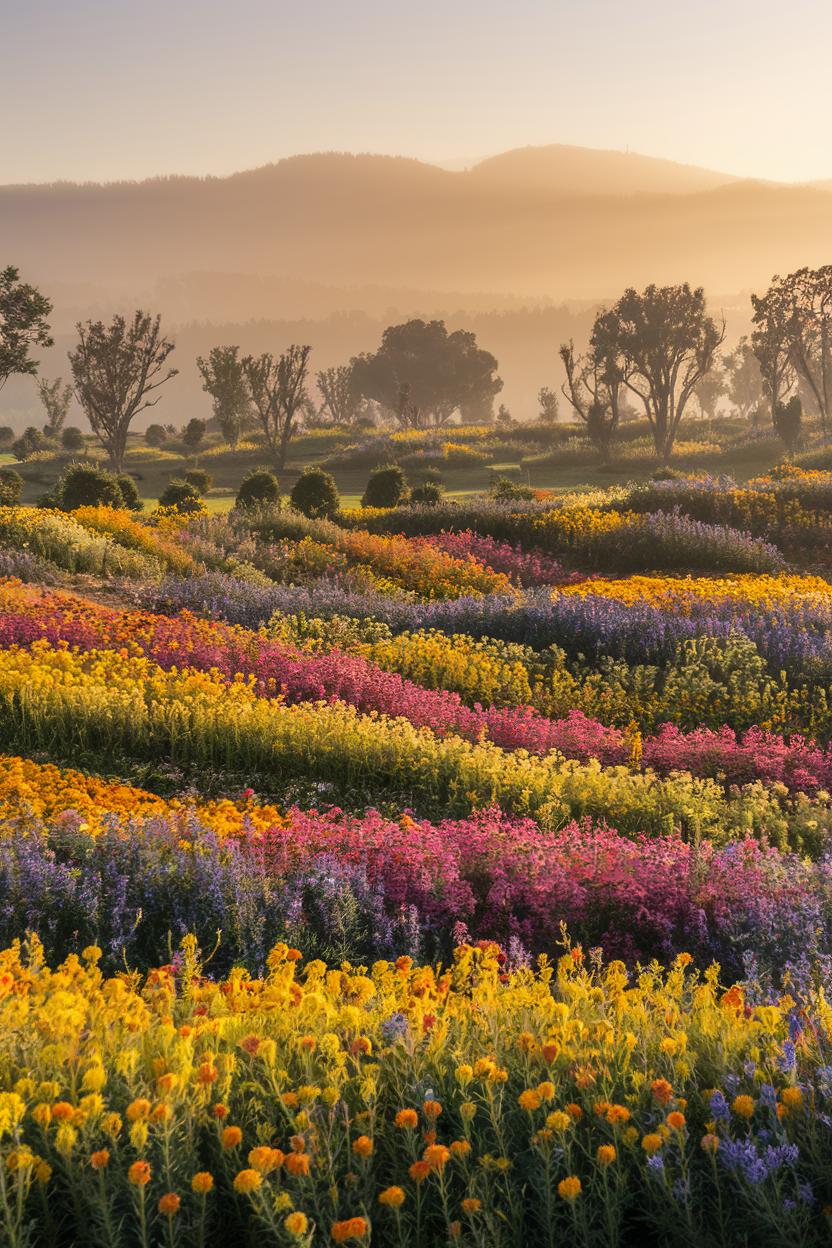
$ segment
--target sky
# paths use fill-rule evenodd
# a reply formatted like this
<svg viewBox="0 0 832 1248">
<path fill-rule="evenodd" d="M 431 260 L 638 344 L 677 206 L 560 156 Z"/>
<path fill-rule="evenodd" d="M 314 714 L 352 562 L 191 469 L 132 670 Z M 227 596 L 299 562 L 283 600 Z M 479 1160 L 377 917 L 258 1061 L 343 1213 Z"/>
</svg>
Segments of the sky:
<svg viewBox="0 0 832 1248">
<path fill-rule="evenodd" d="M 135 179 L 162 174 L 227 174 L 302 152 L 337 150 L 401 154 L 439 162 L 466 162 L 518 146 L 559 143 L 642 152 L 746 176 L 788 181 L 832 178 L 832 78 L 828 65 L 832 20 L 830 0 L 457 0 L 82 0 L 0 0 L 0 183 Z"/>
</svg>

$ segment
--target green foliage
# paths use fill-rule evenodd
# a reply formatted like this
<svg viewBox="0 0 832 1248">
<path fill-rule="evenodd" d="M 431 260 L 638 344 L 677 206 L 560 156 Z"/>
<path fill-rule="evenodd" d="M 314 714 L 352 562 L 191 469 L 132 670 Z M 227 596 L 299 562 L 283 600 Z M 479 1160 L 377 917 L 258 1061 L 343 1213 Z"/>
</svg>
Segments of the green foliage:
<svg viewBox="0 0 832 1248">
<path fill-rule="evenodd" d="M 196 451 L 202 442 L 204 438 L 206 430 L 206 421 L 196 418 L 191 418 L 182 433 L 182 440 L 190 450 Z"/>
<path fill-rule="evenodd" d="M 206 495 L 210 489 L 213 481 L 212 475 L 207 470 L 199 468 L 192 468 L 184 473 L 184 480 L 194 486 L 200 495 Z"/>
<path fill-rule="evenodd" d="M 392 508 L 397 506 L 407 498 L 407 485 L 404 473 L 399 465 L 377 468 L 369 477 L 361 503 L 362 508 Z"/>
<path fill-rule="evenodd" d="M 501 501 L 530 500 L 534 498 L 534 492 L 531 487 L 518 482 L 512 481 L 509 477 L 499 476 L 493 480 L 489 492 L 494 499 Z"/>
<path fill-rule="evenodd" d="M 159 448 L 167 441 L 168 435 L 167 431 L 163 425 L 156 423 L 150 424 L 145 432 L 145 440 L 149 446 Z"/>
<path fill-rule="evenodd" d="M 11 449 L 12 453 L 19 462 L 24 462 L 40 451 L 47 449 L 48 442 L 44 434 L 33 426 L 29 426 L 24 432 L 12 445 Z"/>
<path fill-rule="evenodd" d="M 773 412 L 773 422 L 778 435 L 789 453 L 794 453 L 800 443 L 802 431 L 802 404 L 799 396 L 794 395 L 785 403 L 779 402 L 775 404 Z"/>
<path fill-rule="evenodd" d="M 11 375 L 18 374 L 35 376 L 39 362 L 30 355 L 31 347 L 48 347 L 54 345 L 46 318 L 51 314 L 52 304 L 36 287 L 19 282 L 19 270 L 11 265 L 0 271 L 0 389 Z"/>
<path fill-rule="evenodd" d="M 9 506 L 16 505 L 20 499 L 23 484 L 22 477 L 12 468 L 0 468 L 0 505 Z"/>
<path fill-rule="evenodd" d="M 200 493 L 193 484 L 185 480 L 172 478 L 162 493 L 159 500 L 160 506 L 171 508 L 183 513 L 198 511 L 201 506 Z"/>
<path fill-rule="evenodd" d="M 117 476 L 118 483 L 122 497 L 122 506 L 130 510 L 138 511 L 142 509 L 143 505 L 140 498 L 138 488 L 133 478 L 126 473 L 122 473 Z"/>
<path fill-rule="evenodd" d="M 308 517 L 315 519 L 333 516 L 339 509 L 340 501 L 338 490 L 333 476 L 321 468 L 307 467 L 292 488 L 290 499 L 292 507 Z"/>
<path fill-rule="evenodd" d="M 84 436 L 81 430 L 75 426 L 68 426 L 63 429 L 61 435 L 61 442 L 63 449 L 71 453 L 77 453 L 83 451 L 85 444 Z"/>
<path fill-rule="evenodd" d="M 242 508 L 249 508 L 278 503 L 280 496 L 280 489 L 277 477 L 267 469 L 255 468 L 248 472 L 241 482 L 236 499 L 236 506 Z"/>
<path fill-rule="evenodd" d="M 442 497 L 442 489 L 441 485 L 435 482 L 427 481 L 412 488 L 410 501 L 415 504 L 434 506 L 438 505 Z"/>
<path fill-rule="evenodd" d="M 56 506 L 65 511 L 73 511 L 80 507 L 101 505 L 119 508 L 125 505 L 120 480 L 116 475 L 96 464 L 79 462 L 69 464 L 55 485 L 53 495 Z"/>
</svg>

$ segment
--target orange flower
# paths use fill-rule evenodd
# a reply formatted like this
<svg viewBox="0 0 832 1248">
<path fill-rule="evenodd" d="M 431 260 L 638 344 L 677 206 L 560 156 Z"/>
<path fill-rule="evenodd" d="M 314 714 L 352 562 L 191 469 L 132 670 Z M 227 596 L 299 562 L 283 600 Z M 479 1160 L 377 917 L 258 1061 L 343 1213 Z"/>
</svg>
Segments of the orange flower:
<svg viewBox="0 0 832 1248">
<path fill-rule="evenodd" d="M 423 1105 L 423 1110 L 427 1118 L 434 1120 L 440 1116 L 442 1112 L 442 1106 L 437 1100 L 426 1100 Z"/>
<path fill-rule="evenodd" d="M 159 1200 L 158 1205 L 159 1213 L 167 1217 L 172 1218 L 179 1210 L 181 1203 L 181 1198 L 174 1192 L 169 1192 L 162 1195 Z"/>
<path fill-rule="evenodd" d="M 467 1156 L 471 1151 L 471 1145 L 469 1141 L 463 1139 L 453 1140 L 450 1146 L 450 1151 L 453 1156 L 459 1158 Z"/>
<path fill-rule="evenodd" d="M 92 1168 L 98 1171 L 102 1171 L 108 1166 L 110 1158 L 109 1150 L 105 1148 L 94 1152 L 90 1155 L 90 1164 Z"/>
<path fill-rule="evenodd" d="M 673 1131 L 681 1131 L 685 1126 L 686 1121 L 684 1114 L 678 1111 L 673 1111 L 667 1115 L 667 1124 Z"/>
<path fill-rule="evenodd" d="M 373 1151 L 373 1142 L 367 1135 L 361 1135 L 352 1143 L 352 1150 L 354 1154 L 360 1157 L 365 1158 L 369 1157 Z"/>
<path fill-rule="evenodd" d="M 282 1165 L 286 1157 L 281 1150 L 265 1146 L 258 1146 L 250 1150 L 248 1157 L 249 1165 L 263 1175 L 267 1175 Z"/>
<path fill-rule="evenodd" d="M 712 1133 L 708 1133 L 703 1136 L 700 1142 L 701 1149 L 706 1152 L 712 1154 L 716 1152 L 719 1146 L 719 1140 L 718 1136 Z"/>
<path fill-rule="evenodd" d="M 598 1147 L 596 1155 L 598 1163 L 602 1168 L 606 1168 L 616 1160 L 617 1154 L 615 1146 L 607 1144 Z"/>
<path fill-rule="evenodd" d="M 394 1120 L 395 1126 L 402 1129 L 414 1129 L 418 1124 L 418 1116 L 415 1110 L 409 1108 L 398 1110 Z"/>
<path fill-rule="evenodd" d="M 568 1176 L 559 1182 L 558 1187 L 558 1196 L 572 1204 L 581 1193 L 582 1187 L 580 1178 L 576 1176 Z"/>
<path fill-rule="evenodd" d="M 393 1185 L 383 1190 L 378 1197 L 378 1202 L 383 1206 L 395 1209 L 400 1208 L 404 1203 L 407 1196 L 401 1187 Z"/>
<path fill-rule="evenodd" d="M 550 1042 L 543 1045 L 541 1050 L 545 1061 L 551 1065 L 556 1059 L 560 1050 L 558 1043 Z"/>
<path fill-rule="evenodd" d="M 295 1237 L 299 1237 L 307 1232 L 308 1226 L 308 1219 L 305 1213 L 301 1211 L 294 1211 L 286 1216 L 283 1225 L 287 1232 Z"/>
<path fill-rule="evenodd" d="M 641 1142 L 642 1149 L 650 1156 L 657 1152 L 661 1149 L 663 1143 L 662 1138 L 658 1133 L 648 1133 L 643 1138 Z"/>
<path fill-rule="evenodd" d="M 337 1243 L 346 1243 L 352 1240 L 360 1240 L 367 1234 L 368 1224 L 363 1217 L 356 1217 L 332 1224 L 331 1233 L 332 1239 Z"/>
<path fill-rule="evenodd" d="M 449 1149 L 443 1145 L 439 1144 L 431 1144 L 424 1150 L 423 1159 L 431 1169 L 443 1169 L 449 1160 L 451 1155 Z"/>
<path fill-rule="evenodd" d="M 463 1199 L 460 1206 L 463 1212 L 470 1216 L 475 1214 L 481 1210 L 481 1202 L 479 1199 L 472 1197 L 467 1198 Z"/>
<path fill-rule="evenodd" d="M 58 1101 L 52 1107 L 52 1116 L 56 1121 L 61 1122 L 69 1121 L 74 1117 L 75 1109 L 70 1103 L 63 1101 Z"/>
<path fill-rule="evenodd" d="M 733 1099 L 732 1108 L 735 1114 L 740 1117 L 745 1119 L 749 1119 L 753 1116 L 755 1109 L 755 1103 L 752 1097 L 744 1094 L 740 1094 Z"/>
<path fill-rule="evenodd" d="M 130 1103 L 126 1110 L 126 1116 L 129 1122 L 134 1122 L 147 1117 L 150 1113 L 151 1107 L 150 1101 L 145 1098 L 137 1098 Z"/>
<path fill-rule="evenodd" d="M 285 1159 L 285 1168 L 290 1175 L 297 1176 L 308 1176 L 310 1172 L 310 1157 L 307 1153 L 301 1152 L 290 1152 Z"/>
<path fill-rule="evenodd" d="M 570 1103 L 565 1106 L 565 1112 L 571 1116 L 575 1122 L 582 1120 L 583 1115 L 583 1111 L 580 1106 L 574 1103 Z"/>
<path fill-rule="evenodd" d="M 673 1097 L 673 1091 L 672 1087 L 667 1080 L 661 1078 L 653 1081 L 651 1088 L 653 1097 L 659 1105 L 666 1106 Z"/>
<path fill-rule="evenodd" d="M 214 1180 L 212 1175 L 208 1172 L 196 1172 L 191 1181 L 191 1186 L 194 1193 L 202 1195 L 206 1194 L 212 1190 L 214 1185 Z"/>
<path fill-rule="evenodd" d="M 803 1103 L 803 1095 L 801 1089 L 793 1084 L 784 1088 L 781 1093 L 781 1102 L 790 1110 L 796 1110 L 801 1108 Z"/>
<path fill-rule="evenodd" d="M 235 1191 L 241 1194 L 250 1194 L 258 1190 L 262 1183 L 262 1177 L 259 1172 L 253 1169 L 245 1169 L 237 1173 L 233 1181 L 233 1186 Z"/>
<path fill-rule="evenodd" d="M 408 1172 L 410 1177 L 418 1184 L 425 1180 L 429 1175 L 431 1168 L 429 1163 L 424 1160 L 419 1160 L 411 1164 Z"/>
<path fill-rule="evenodd" d="M 239 1146 L 242 1140 L 242 1130 L 237 1126 L 230 1125 L 224 1128 L 221 1134 L 221 1144 L 224 1149 L 229 1150 Z"/>
<path fill-rule="evenodd" d="M 131 1184 L 142 1189 L 149 1182 L 151 1175 L 151 1168 L 147 1161 L 143 1160 L 137 1160 L 129 1167 L 128 1174 L 128 1179 Z"/>
</svg>

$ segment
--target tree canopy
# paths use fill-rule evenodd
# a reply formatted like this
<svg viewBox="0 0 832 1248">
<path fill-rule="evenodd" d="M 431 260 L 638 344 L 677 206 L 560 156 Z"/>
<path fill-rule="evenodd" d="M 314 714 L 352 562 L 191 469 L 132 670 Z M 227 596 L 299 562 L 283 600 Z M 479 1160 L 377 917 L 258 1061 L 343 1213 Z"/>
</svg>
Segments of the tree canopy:
<svg viewBox="0 0 832 1248">
<path fill-rule="evenodd" d="M 18 269 L 12 265 L 0 271 L 0 390 L 12 374 L 36 375 L 39 363 L 31 354 L 32 348 L 53 346 L 48 319 L 52 311 L 52 302 L 35 287 L 20 281 Z"/>
</svg>

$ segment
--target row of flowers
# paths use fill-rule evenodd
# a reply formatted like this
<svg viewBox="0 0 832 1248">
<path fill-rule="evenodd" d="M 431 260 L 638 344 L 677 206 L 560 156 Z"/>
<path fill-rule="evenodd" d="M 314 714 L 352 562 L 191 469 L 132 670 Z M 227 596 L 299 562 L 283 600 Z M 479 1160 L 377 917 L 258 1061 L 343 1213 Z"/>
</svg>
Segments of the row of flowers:
<svg viewBox="0 0 832 1248">
<path fill-rule="evenodd" d="M 274 1243 L 511 1244 L 533 1237 L 546 1244 L 644 1243 L 826 1242 L 830 1178 L 826 1160 L 830 1085 L 825 1041 L 831 1019 L 824 998 L 749 1000 L 739 987 L 722 989 L 715 966 L 702 975 L 681 954 L 665 973 L 657 965 L 631 980 L 620 962 L 601 965 L 573 946 L 556 964 L 540 957 L 535 968 L 509 965 L 497 947 L 460 946 L 446 970 L 415 964 L 408 957 L 330 970 L 283 944 L 273 948 L 262 980 L 236 971 L 220 983 L 204 979 L 194 939 L 187 937 L 171 966 L 104 979 L 95 946 L 51 969 L 36 941 L 0 953 L 0 1056 L 6 1085 L 0 1095 L 0 1217 L 10 1246 L 68 1238 L 106 1245 L 198 1244 L 252 1234 Z"/>
<path fill-rule="evenodd" d="M 19 932 L 37 931 L 52 959 L 92 942 L 102 945 L 108 967 L 149 966 L 165 954 L 169 937 L 193 931 L 208 948 L 223 934 L 211 961 L 213 974 L 240 964 L 261 972 L 271 943 L 279 937 L 335 962 L 398 953 L 445 957 L 462 934 L 497 940 L 521 957 L 521 949 L 551 950 L 562 923 L 582 942 L 633 962 L 690 950 L 700 965 L 715 957 L 730 976 L 788 977 L 804 987 L 828 963 L 832 949 L 832 866 L 828 854 L 816 863 L 744 840 L 720 849 L 670 836 L 631 839 L 585 820 L 551 831 L 493 809 L 464 820 L 416 821 L 411 817 L 277 809 L 255 801 L 250 793 L 216 803 L 160 798 L 141 789 L 18 758 L 0 756 L 0 941 L 12 941 Z"/>
<path fill-rule="evenodd" d="M 232 677 L 253 676 L 260 695 L 279 696 L 289 703 L 338 699 L 363 712 L 402 717 L 443 736 L 452 733 L 471 741 L 490 740 L 505 749 L 523 749 L 542 755 L 554 749 L 569 758 L 651 767 L 664 774 L 682 770 L 739 784 L 758 779 L 809 792 L 832 787 L 832 750 L 799 738 L 790 741 L 754 726 L 741 737 L 730 727 L 698 728 L 686 733 L 667 723 L 654 736 L 608 726 L 574 708 L 561 719 L 546 718 L 527 703 L 570 706 L 588 704 L 590 695 L 609 711 L 609 689 L 588 673 L 582 681 L 565 668 L 548 670 L 505 647 L 437 633 L 408 635 L 365 642 L 342 633 L 339 641 L 364 653 L 348 654 L 341 645 L 317 651 L 216 621 L 203 621 L 186 613 L 173 617 L 108 608 L 56 592 L 47 594 L 15 583 L 0 583 L 0 645 L 29 645 L 37 639 L 82 649 L 109 647 L 145 655 L 166 669 L 183 665 Z M 689 647 L 686 681 L 675 672 L 665 674 L 664 699 L 679 714 L 716 713 L 728 698 L 721 699 L 692 667 L 693 649 Z M 644 689 L 638 706 L 625 696 L 622 706 L 633 721 L 644 716 Z M 726 647 L 726 666 L 736 678 L 740 655 Z M 699 687 L 698 700 L 692 704 L 684 692 Z M 758 673 L 760 692 L 767 677 Z M 781 713 L 790 709 L 780 697 Z M 399 672 L 418 677 L 420 685 Z"/>
<path fill-rule="evenodd" d="M 195 778 L 213 774 L 231 781 L 244 777 L 286 800 L 309 800 L 316 793 L 354 808 L 380 802 L 399 809 L 411 805 L 427 818 L 440 813 L 466 815 L 495 803 L 510 813 L 533 815 L 544 827 L 557 827 L 570 818 L 588 816 L 608 821 L 626 835 L 659 834 L 676 828 L 693 837 L 708 835 L 721 840 L 755 834 L 774 844 L 821 852 L 832 824 L 829 793 L 822 790 L 812 797 L 756 782 L 729 790 L 719 781 L 679 772 L 663 777 L 651 770 L 566 759 L 556 752 L 539 757 L 520 749 L 509 752 L 487 741 L 469 742 L 456 735 L 441 737 L 404 719 L 364 714 L 341 702 L 287 704 L 259 694 L 253 676 L 227 679 L 214 670 L 164 668 L 144 657 L 108 649 L 78 651 L 36 640 L 29 647 L 0 650 L 0 741 L 6 748 L 120 760 L 122 766 L 144 761 L 181 769 Z"/>
</svg>

